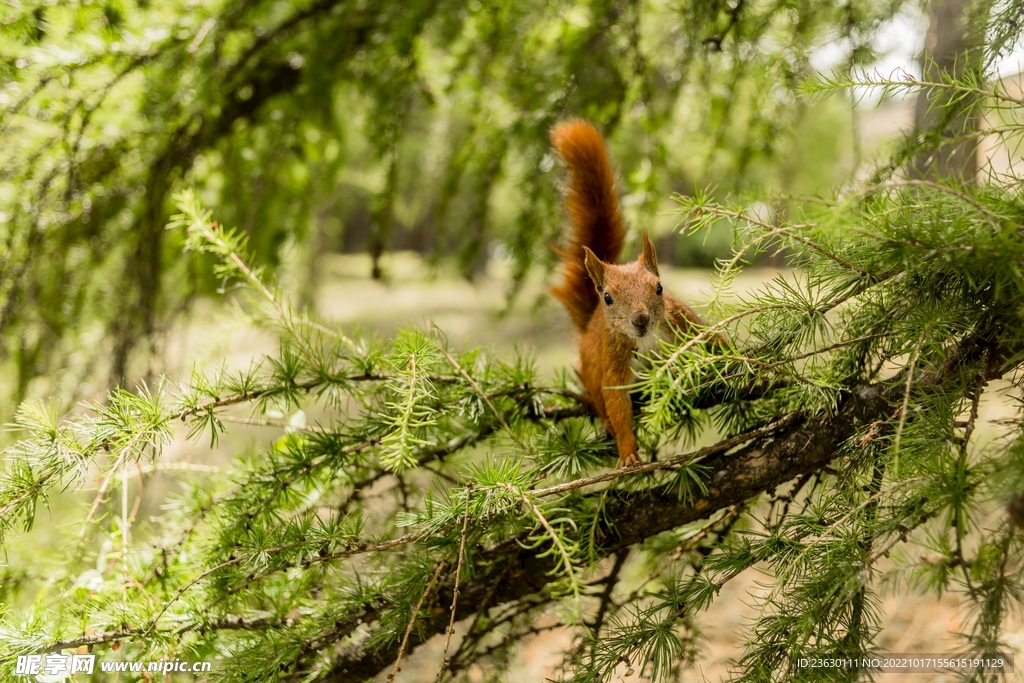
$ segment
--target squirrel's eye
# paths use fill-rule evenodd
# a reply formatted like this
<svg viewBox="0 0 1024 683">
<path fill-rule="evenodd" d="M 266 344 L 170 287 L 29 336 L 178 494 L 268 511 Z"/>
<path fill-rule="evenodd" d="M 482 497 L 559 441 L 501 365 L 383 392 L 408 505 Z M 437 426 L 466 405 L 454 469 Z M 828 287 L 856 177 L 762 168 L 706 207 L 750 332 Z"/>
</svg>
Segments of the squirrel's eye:
<svg viewBox="0 0 1024 683">
<path fill-rule="evenodd" d="M 609 293 L 605 292 L 603 297 L 605 302 L 608 306 L 612 305 L 613 301 L 612 298 Z"/>
<path fill-rule="evenodd" d="M 659 282 L 656 288 L 656 294 L 660 296 L 662 294 L 663 290 L 662 284 Z"/>
</svg>

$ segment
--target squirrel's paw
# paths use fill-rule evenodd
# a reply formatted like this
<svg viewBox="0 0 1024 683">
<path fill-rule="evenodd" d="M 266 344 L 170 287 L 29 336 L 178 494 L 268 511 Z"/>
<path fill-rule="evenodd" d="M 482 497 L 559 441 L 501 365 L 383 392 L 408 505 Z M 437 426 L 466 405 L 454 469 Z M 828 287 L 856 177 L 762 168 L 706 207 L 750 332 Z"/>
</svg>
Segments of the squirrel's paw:
<svg viewBox="0 0 1024 683">
<path fill-rule="evenodd" d="M 627 455 L 620 455 L 618 466 L 619 469 L 628 468 L 633 468 L 641 466 L 642 462 L 636 453 L 631 453 Z"/>
</svg>

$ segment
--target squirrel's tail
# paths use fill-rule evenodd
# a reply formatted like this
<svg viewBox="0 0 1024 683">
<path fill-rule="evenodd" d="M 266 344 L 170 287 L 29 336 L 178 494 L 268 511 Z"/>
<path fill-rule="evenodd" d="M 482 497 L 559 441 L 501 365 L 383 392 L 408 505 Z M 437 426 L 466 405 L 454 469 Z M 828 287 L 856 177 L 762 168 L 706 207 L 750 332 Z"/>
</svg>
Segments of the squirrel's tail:
<svg viewBox="0 0 1024 683">
<path fill-rule="evenodd" d="M 571 225 L 571 235 L 566 247 L 554 249 L 564 265 L 562 284 L 551 288 L 551 293 L 566 307 L 573 322 L 581 332 L 585 329 L 598 303 L 598 295 L 585 266 L 584 246 L 589 247 L 599 259 L 607 263 L 616 263 L 624 242 L 624 232 L 614 175 L 602 135 L 592 124 L 581 119 L 573 119 L 556 125 L 551 131 L 552 143 L 563 160 L 570 176 L 564 201 Z"/>
</svg>

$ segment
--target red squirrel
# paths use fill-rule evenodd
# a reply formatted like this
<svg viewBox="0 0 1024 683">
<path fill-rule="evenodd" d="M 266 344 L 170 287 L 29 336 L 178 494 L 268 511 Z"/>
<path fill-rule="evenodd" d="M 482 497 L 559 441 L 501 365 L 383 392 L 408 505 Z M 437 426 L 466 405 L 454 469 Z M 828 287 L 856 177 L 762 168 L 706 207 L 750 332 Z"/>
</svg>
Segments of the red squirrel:
<svg viewBox="0 0 1024 683">
<path fill-rule="evenodd" d="M 564 305 L 581 336 L 579 340 L 579 370 L 587 398 L 618 445 L 618 468 L 640 466 L 637 441 L 633 428 L 633 408 L 629 392 L 621 387 L 634 383 L 634 356 L 646 356 L 658 348 L 658 339 L 673 339 L 677 333 L 691 337 L 704 323 L 694 311 L 662 289 L 655 250 L 645 230 L 642 234 L 643 250 L 636 261 L 617 265 L 625 235 L 614 174 L 602 135 L 591 123 L 576 118 L 553 126 L 550 138 L 569 175 L 564 202 L 572 226 L 568 246 L 554 249 L 563 264 L 563 282 L 549 290 Z"/>
</svg>

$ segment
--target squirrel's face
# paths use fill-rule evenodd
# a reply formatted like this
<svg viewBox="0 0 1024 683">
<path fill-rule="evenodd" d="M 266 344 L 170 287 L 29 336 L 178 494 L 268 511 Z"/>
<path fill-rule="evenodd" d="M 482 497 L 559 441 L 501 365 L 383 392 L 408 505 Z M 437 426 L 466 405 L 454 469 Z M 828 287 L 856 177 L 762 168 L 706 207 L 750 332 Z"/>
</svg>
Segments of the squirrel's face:
<svg viewBox="0 0 1024 683">
<path fill-rule="evenodd" d="M 603 263 L 587 248 L 585 252 L 587 270 L 597 289 L 599 297 L 599 306 L 604 309 L 606 319 L 612 328 L 621 334 L 636 339 L 641 339 L 656 330 L 664 318 L 664 300 L 655 251 L 645 231 L 643 235 L 643 251 L 636 261 L 620 265 Z"/>
</svg>

